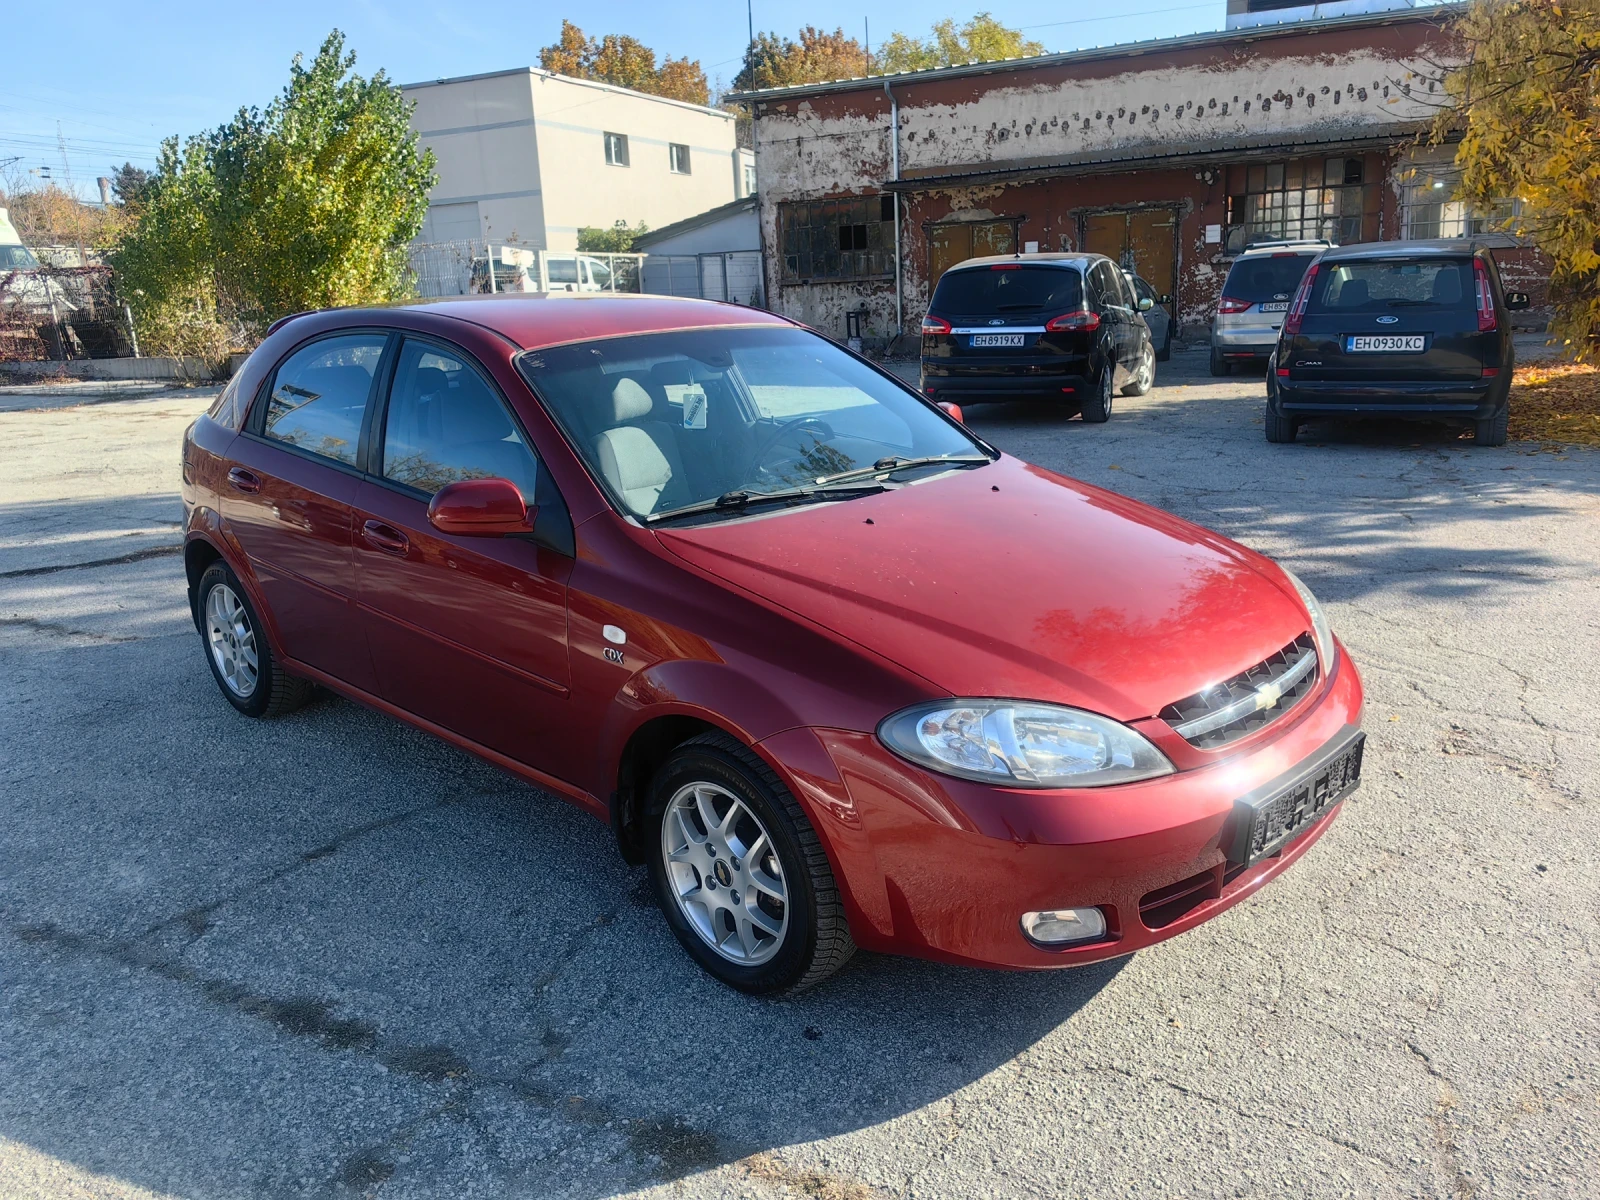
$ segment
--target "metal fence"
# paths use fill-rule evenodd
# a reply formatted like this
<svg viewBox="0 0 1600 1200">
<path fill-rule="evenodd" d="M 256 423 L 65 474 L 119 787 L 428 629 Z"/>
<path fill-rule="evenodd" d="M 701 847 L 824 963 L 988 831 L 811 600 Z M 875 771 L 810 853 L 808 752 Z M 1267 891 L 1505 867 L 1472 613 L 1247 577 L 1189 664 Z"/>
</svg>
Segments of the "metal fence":
<svg viewBox="0 0 1600 1200">
<path fill-rule="evenodd" d="M 0 272 L 0 362 L 47 361 L 123 357 L 136 352 L 129 313 L 118 297 L 111 268 L 102 266 L 74 267 L 39 266 Z"/>
<path fill-rule="evenodd" d="M 738 251 L 692 255 L 650 255 L 645 258 L 642 269 L 642 290 L 646 293 L 689 297 L 731 302 L 757 307 L 765 307 L 759 251 Z"/>
</svg>

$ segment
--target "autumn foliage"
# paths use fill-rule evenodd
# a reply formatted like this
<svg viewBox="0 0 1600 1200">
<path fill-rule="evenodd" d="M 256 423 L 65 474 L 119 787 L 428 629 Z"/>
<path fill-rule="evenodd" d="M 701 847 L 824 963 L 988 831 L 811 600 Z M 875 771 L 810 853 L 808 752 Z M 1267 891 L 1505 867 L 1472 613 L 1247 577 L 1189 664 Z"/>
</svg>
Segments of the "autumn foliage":
<svg viewBox="0 0 1600 1200">
<path fill-rule="evenodd" d="M 1552 261 L 1551 300 L 1555 310 L 1552 331 L 1577 358 L 1591 357 L 1600 347 L 1600 0 L 1479 0 L 1456 22 L 1467 60 L 1445 81 L 1456 106 L 1440 114 L 1433 134 L 1438 141 L 1462 131 L 1455 161 L 1462 174 L 1459 197 L 1487 211 L 1508 196 L 1521 202 L 1506 231 L 1531 239 Z"/>
<path fill-rule="evenodd" d="M 571 21 L 563 20 L 561 32 L 557 42 L 540 50 L 539 63 L 544 70 L 574 78 L 587 79 L 704 106 L 709 102 L 709 89 L 705 75 L 698 62 L 687 58 L 664 57 L 658 65 L 655 52 L 632 36 L 608 34 L 597 40 L 588 36 Z"/>
</svg>

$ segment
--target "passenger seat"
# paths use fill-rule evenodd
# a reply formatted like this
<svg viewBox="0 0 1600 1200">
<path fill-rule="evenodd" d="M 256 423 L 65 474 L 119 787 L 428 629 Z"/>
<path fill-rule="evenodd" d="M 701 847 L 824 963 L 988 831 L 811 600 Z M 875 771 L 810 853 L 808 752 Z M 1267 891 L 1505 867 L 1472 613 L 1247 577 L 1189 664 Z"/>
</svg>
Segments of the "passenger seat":
<svg viewBox="0 0 1600 1200">
<path fill-rule="evenodd" d="M 615 383 L 609 397 L 611 427 L 602 431 L 594 439 L 596 460 L 602 473 L 634 514 L 643 515 L 689 503 L 684 470 L 672 428 L 664 422 L 649 419 L 655 407 L 649 392 L 636 379 L 624 376 Z"/>
</svg>

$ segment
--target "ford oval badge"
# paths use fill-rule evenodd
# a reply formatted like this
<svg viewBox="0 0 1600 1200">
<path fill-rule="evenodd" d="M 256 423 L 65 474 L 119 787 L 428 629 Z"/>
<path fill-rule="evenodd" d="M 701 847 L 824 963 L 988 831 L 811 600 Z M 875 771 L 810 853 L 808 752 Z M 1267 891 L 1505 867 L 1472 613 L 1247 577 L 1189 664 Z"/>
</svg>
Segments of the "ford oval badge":
<svg viewBox="0 0 1600 1200">
<path fill-rule="evenodd" d="M 1376 318 L 1377 323 L 1384 324 L 1393 324 L 1399 322 L 1399 317 L 1392 315 L 1384 315 Z"/>
</svg>

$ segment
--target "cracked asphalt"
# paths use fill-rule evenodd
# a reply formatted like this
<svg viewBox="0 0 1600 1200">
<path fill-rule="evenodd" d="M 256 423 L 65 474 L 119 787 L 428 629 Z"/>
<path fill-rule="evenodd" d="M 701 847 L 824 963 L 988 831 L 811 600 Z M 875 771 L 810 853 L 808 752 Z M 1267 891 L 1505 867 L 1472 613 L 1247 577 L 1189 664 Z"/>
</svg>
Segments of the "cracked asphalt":
<svg viewBox="0 0 1600 1200">
<path fill-rule="evenodd" d="M 814 1197 L 1600 1197 L 1600 615 L 1600 452 L 1521 445 L 1483 452 L 1433 426 L 1312 429 L 1293 447 L 1264 443 L 1259 378 L 1209 379 L 1202 354 L 1179 352 L 1154 391 L 1097 428 L 1018 405 L 968 410 L 973 427 L 1012 453 L 1171 509 L 1282 559 L 1318 591 L 1368 683 L 1366 781 L 1327 836 L 1281 880 L 1204 927 L 1130 959 L 1052 975 L 1001 975 L 863 955 L 839 979 L 789 1002 L 758 1002 L 719 987 L 690 965 L 598 822 L 390 719 L 329 696 L 276 724 L 243 720 L 217 695 L 183 604 L 177 440 L 212 392 L 0 392 L 0 1195 L 8 1197 Z"/>
</svg>

